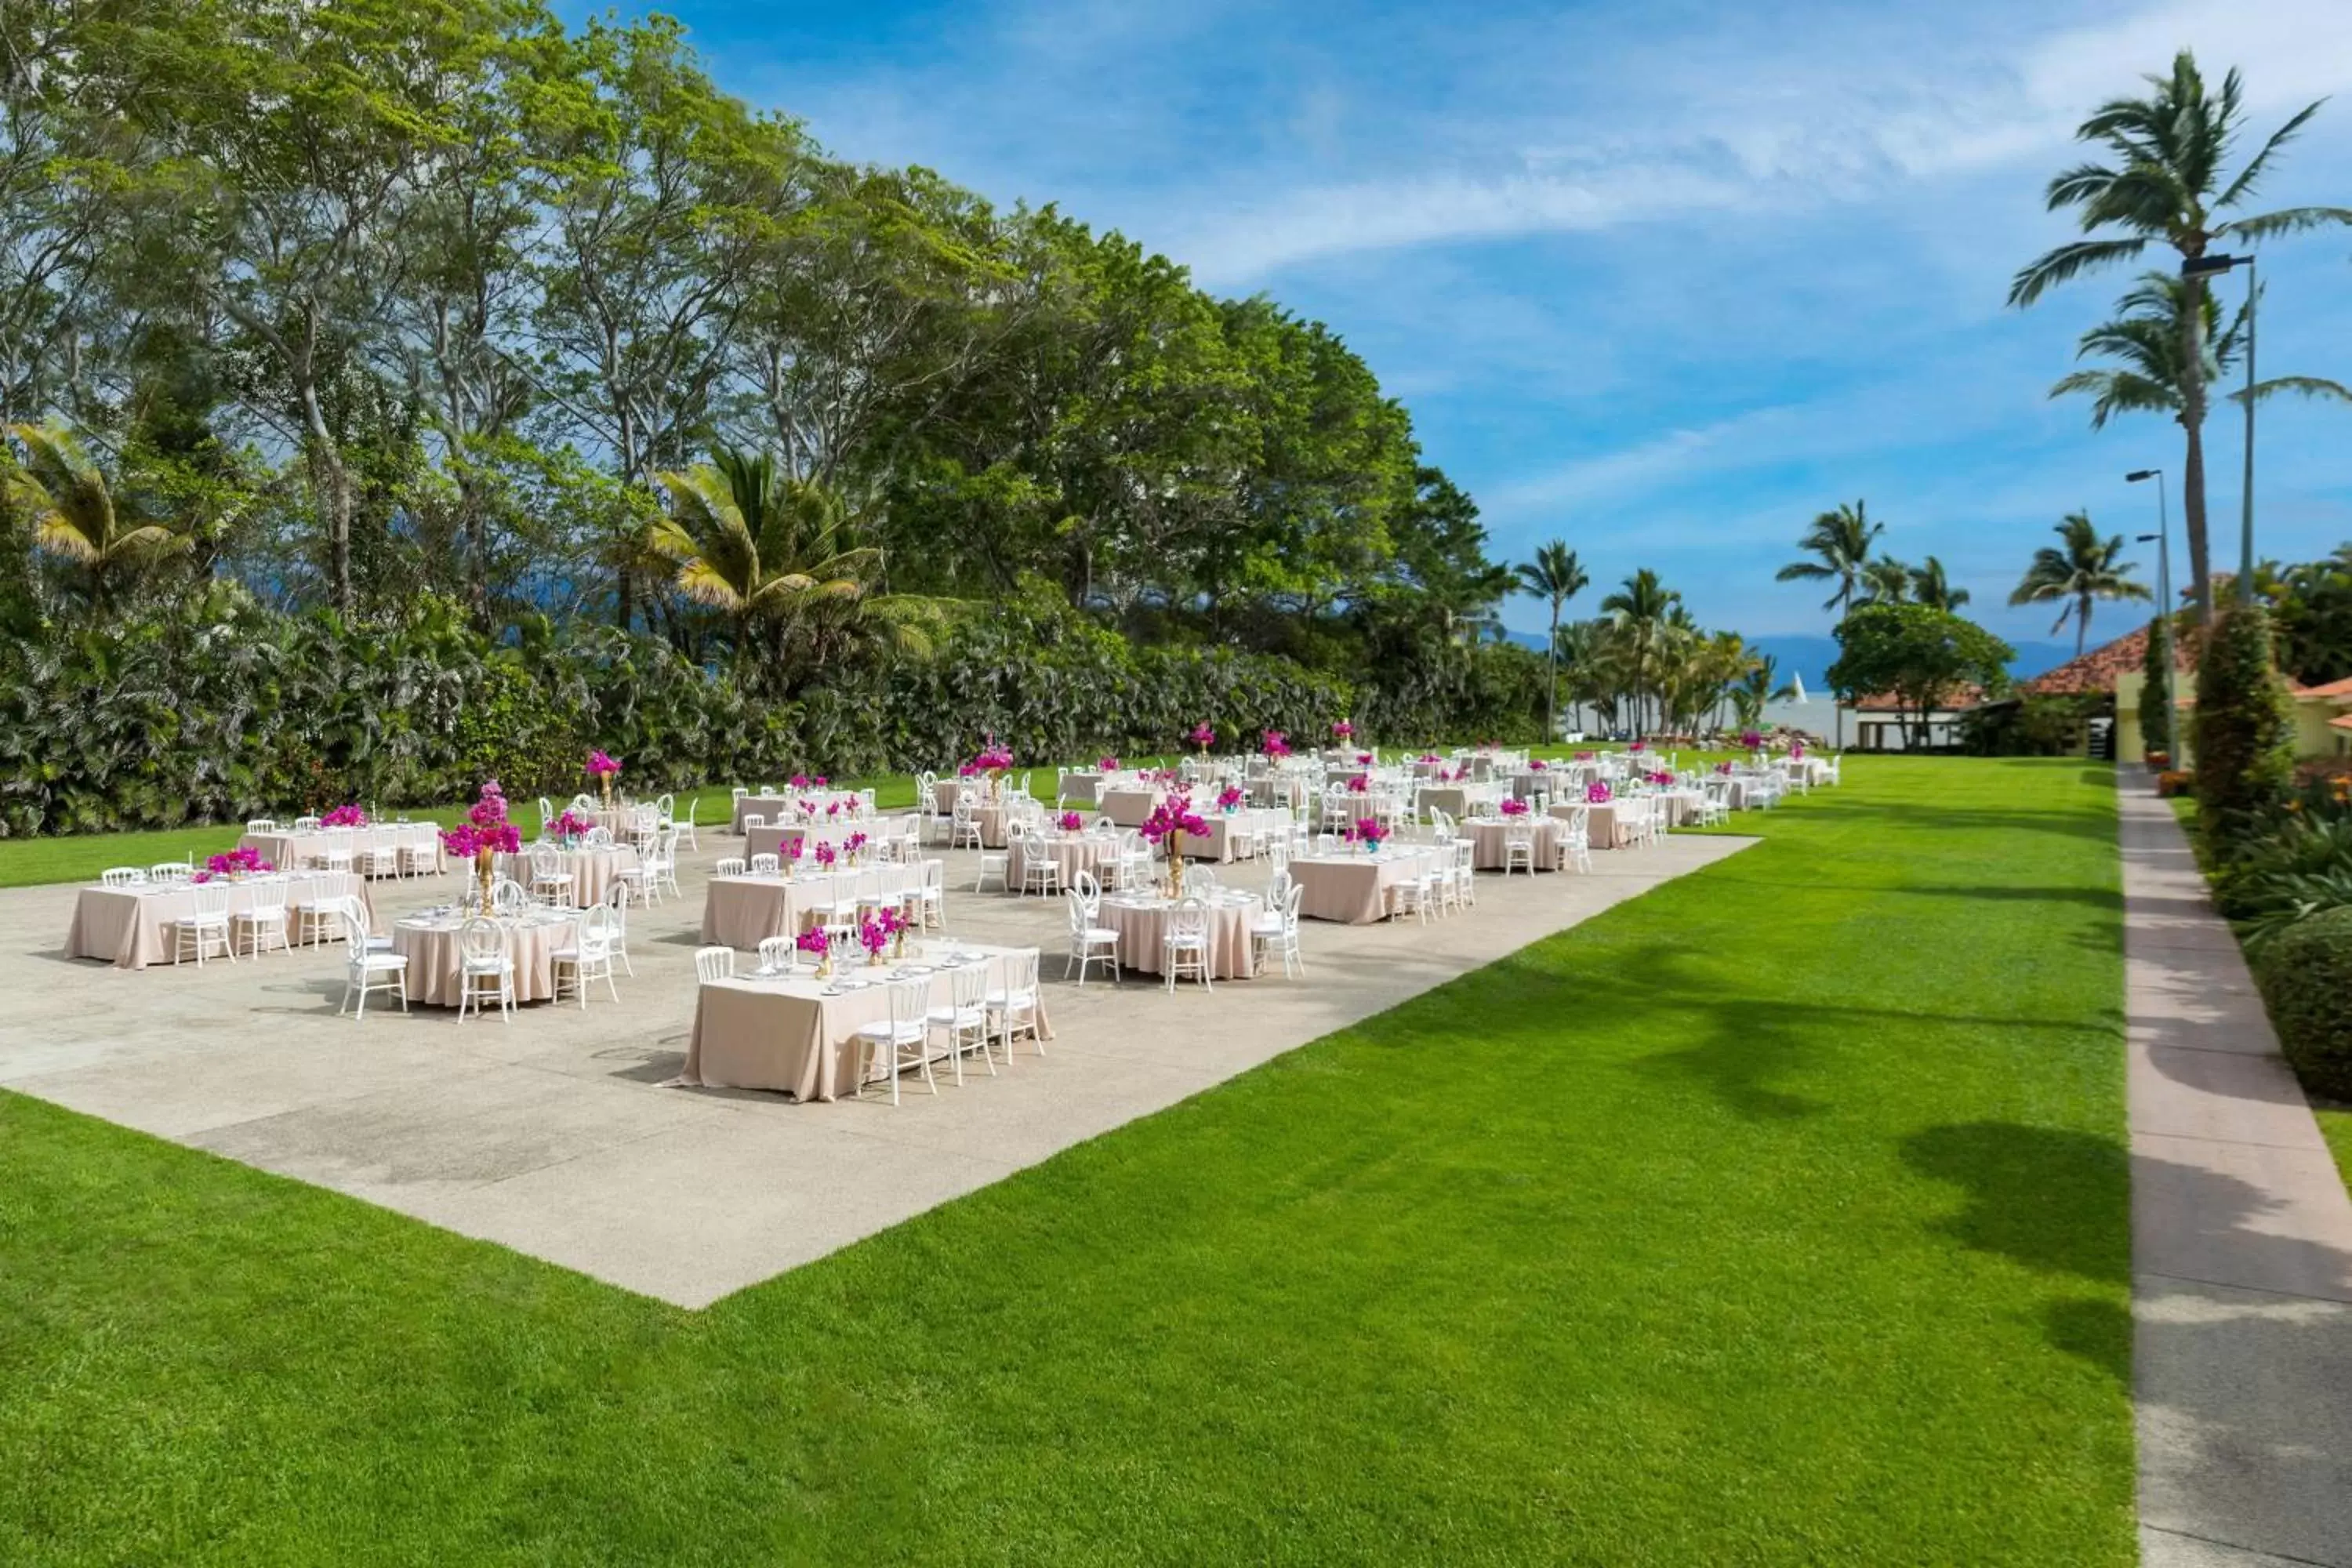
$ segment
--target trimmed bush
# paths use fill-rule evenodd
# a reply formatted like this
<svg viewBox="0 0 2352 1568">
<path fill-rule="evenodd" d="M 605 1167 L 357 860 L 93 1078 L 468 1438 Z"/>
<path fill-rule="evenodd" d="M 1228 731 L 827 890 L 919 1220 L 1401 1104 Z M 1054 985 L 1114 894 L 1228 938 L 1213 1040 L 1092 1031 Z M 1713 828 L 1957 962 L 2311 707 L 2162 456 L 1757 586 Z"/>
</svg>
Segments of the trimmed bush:
<svg viewBox="0 0 2352 1568">
<path fill-rule="evenodd" d="M 2201 831 L 2218 859 L 2233 858 L 2239 845 L 2288 799 L 2294 784 L 2294 717 L 2291 699 L 2274 665 L 2269 618 L 2261 606 L 2241 605 L 2230 608 L 2217 623 L 2199 667 L 2194 722 L 2196 776 Z"/>
<path fill-rule="evenodd" d="M 2309 1090 L 2338 1100 L 2352 1100 L 2352 907 L 2321 911 L 2277 931 L 2259 950 L 2253 969 L 2284 1053 Z"/>
<path fill-rule="evenodd" d="M 2168 673 L 2172 661 L 2172 641 L 2169 617 L 2160 615 L 2151 621 L 2146 646 L 2143 668 L 2144 679 L 2137 703 L 2144 758 L 2153 767 L 2168 762 L 2175 749 L 2172 732 L 2174 714 L 2168 698 Z"/>
</svg>

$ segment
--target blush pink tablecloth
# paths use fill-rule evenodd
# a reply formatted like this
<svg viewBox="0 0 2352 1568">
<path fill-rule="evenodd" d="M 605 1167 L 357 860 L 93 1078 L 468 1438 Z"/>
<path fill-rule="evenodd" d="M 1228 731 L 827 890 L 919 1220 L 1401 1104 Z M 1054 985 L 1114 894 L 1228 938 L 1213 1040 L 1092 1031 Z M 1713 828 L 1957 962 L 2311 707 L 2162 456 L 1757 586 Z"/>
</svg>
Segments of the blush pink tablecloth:
<svg viewBox="0 0 2352 1568">
<path fill-rule="evenodd" d="M 1213 810 L 1200 813 L 1210 830 L 1206 835 L 1186 835 L 1184 849 L 1186 858 L 1223 863 L 1250 857 L 1243 842 L 1255 830 L 1268 830 L 1288 820 L 1287 813 L 1264 808 L 1246 808 L 1233 815 Z"/>
<path fill-rule="evenodd" d="M 1461 831 L 1473 840 L 1473 868 L 1483 870 L 1502 870 L 1507 865 L 1507 846 L 1511 825 L 1500 819 L 1474 819 L 1461 825 Z M 1557 869 L 1559 841 L 1566 830 L 1566 823 L 1548 816 L 1523 818 L 1533 834 L 1533 858 L 1535 870 L 1548 872 Z"/>
<path fill-rule="evenodd" d="M 1103 790 L 1099 804 L 1101 813 L 1124 828 L 1139 826 L 1166 798 L 1166 791 L 1157 786 L 1147 788 L 1116 788 Z"/>
<path fill-rule="evenodd" d="M 885 837 L 899 838 L 915 830 L 917 819 L 910 817 L 879 817 L 867 821 L 819 819 L 813 823 L 773 824 L 748 830 L 745 853 L 747 857 L 765 853 L 783 857 L 790 843 L 800 842 L 805 858 L 816 842 L 826 842 L 839 848 L 854 835 L 863 833 L 870 844 Z"/>
<path fill-rule="evenodd" d="M 459 1006 L 461 995 L 462 921 L 414 919 L 394 923 L 393 951 L 408 958 L 407 990 L 412 1004 L 448 1007 Z M 554 996 L 553 953 L 576 941 L 578 916 L 552 913 L 497 921 L 505 951 L 514 965 L 514 999 L 519 1003 L 550 1000 Z"/>
<path fill-rule="evenodd" d="M 1391 914 L 1395 883 L 1438 868 L 1433 853 L 1419 848 L 1384 848 L 1381 855 L 1295 858 L 1288 864 L 1293 880 L 1301 889 L 1300 915 L 1305 918 L 1354 924 L 1374 923 Z"/>
<path fill-rule="evenodd" d="M 1163 942 L 1173 903 L 1165 900 L 1129 900 L 1106 896 L 1099 908 L 1100 924 L 1119 933 L 1118 955 L 1121 968 L 1156 974 L 1162 973 Z M 1210 947 L 1210 973 L 1214 980 L 1246 979 L 1255 977 L 1255 955 L 1249 933 L 1250 923 L 1262 912 L 1262 901 L 1254 897 L 1208 903 L 1204 910 Z"/>
<path fill-rule="evenodd" d="M 1060 834 L 1038 839 L 1015 839 L 1010 848 L 1008 887 L 1018 894 L 1024 888 L 1031 852 L 1041 852 L 1059 866 L 1063 889 L 1072 888 L 1078 870 L 1089 871 L 1100 884 L 1111 879 L 1104 868 L 1117 860 L 1122 841 L 1117 837 L 1106 834 Z"/>
<path fill-rule="evenodd" d="M 573 876 L 568 901 L 572 907 L 584 909 L 603 901 L 623 868 L 636 868 L 641 861 L 636 848 L 624 845 L 558 851 L 561 868 Z M 517 855 L 500 854 L 497 858 L 497 875 L 517 881 L 527 889 L 531 886 L 531 855 L 528 849 Z"/>
<path fill-rule="evenodd" d="M 168 925 L 194 912 L 194 890 L 186 885 L 148 884 L 142 889 L 85 888 L 79 891 L 66 942 L 67 957 L 101 959 L 123 969 L 139 970 L 152 964 L 175 963 Z M 330 897 L 356 896 L 373 929 L 374 914 L 364 879 L 347 873 L 298 873 L 286 880 L 290 899 L 310 903 Z M 228 906 L 232 914 L 251 909 L 256 889 L 250 882 L 232 882 Z"/>
<path fill-rule="evenodd" d="M 438 827 L 429 823 L 409 824 L 373 824 L 365 827 L 246 833 L 239 839 L 240 847 L 251 848 L 280 870 L 291 870 L 321 863 L 330 851 L 350 854 L 355 864 L 365 851 L 410 847 L 430 849 L 436 871 L 445 868 Z"/>
<path fill-rule="evenodd" d="M 913 868 L 896 865 L 880 865 L 828 876 L 804 874 L 789 879 L 779 874 L 714 878 L 708 884 L 700 942 L 748 951 L 770 936 L 794 934 L 815 921 L 824 907 L 866 893 L 903 893 L 912 887 Z"/>
<path fill-rule="evenodd" d="M 740 978 L 699 986 L 696 1014 L 680 1082 L 688 1085 L 779 1090 L 803 1101 L 833 1100 L 855 1093 L 857 1056 L 853 1037 L 857 1027 L 888 1020 L 887 993 L 882 984 L 828 997 L 820 984 L 806 973 L 782 981 Z M 986 959 L 988 989 L 1003 988 L 1010 975 L 1005 960 L 1017 950 L 960 942 L 956 947 Z M 939 970 L 929 976 L 931 1006 L 947 1006 L 952 1000 L 951 972 Z M 872 970 L 853 963 L 840 972 L 842 977 L 866 980 L 887 974 L 896 963 Z M 945 943 L 923 943 L 908 961 L 935 963 Z M 1053 1037 L 1041 985 L 1036 1013 L 1040 1035 Z"/>
</svg>

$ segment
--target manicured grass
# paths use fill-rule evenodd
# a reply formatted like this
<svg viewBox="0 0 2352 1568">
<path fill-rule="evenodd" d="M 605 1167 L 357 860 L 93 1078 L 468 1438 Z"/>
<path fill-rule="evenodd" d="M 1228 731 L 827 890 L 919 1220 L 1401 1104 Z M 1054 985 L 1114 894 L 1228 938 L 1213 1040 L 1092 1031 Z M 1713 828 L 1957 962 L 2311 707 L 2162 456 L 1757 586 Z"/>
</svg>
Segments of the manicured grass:
<svg viewBox="0 0 2352 1568">
<path fill-rule="evenodd" d="M 2352 1107 L 2315 1107 L 2314 1111 L 2322 1135 L 2348 1189 L 2352 1189 Z"/>
<path fill-rule="evenodd" d="M 1220 1088 L 822 1261 L 690 1315 L 373 1208 L 21 1099 L 0 1095 L 0 1563 L 2130 1563 L 2134 1551 L 2118 884 L 2111 785 L 2078 763 L 1865 759 L 1845 784 L 1759 818 L 1762 845 Z"/>
</svg>

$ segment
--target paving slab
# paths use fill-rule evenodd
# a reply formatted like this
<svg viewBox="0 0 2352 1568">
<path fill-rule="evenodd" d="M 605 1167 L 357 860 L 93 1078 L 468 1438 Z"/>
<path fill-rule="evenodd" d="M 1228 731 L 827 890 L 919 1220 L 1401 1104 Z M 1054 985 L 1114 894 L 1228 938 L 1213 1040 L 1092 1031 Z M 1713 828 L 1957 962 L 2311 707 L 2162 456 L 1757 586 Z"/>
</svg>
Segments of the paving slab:
<svg viewBox="0 0 2352 1568">
<path fill-rule="evenodd" d="M 741 843 L 714 832 L 681 863 L 682 896 L 633 915 L 621 999 L 459 1022 L 446 1010 L 371 1011 L 363 1022 L 337 1016 L 343 964 L 333 950 L 131 973 L 59 953 L 78 889 L 0 892 L 0 1085 L 346 1194 L 688 1307 L 699 1307 L 1178 1101 L 1754 843 L 1740 837 L 1675 835 L 1655 848 L 1598 853 L 1591 875 L 1482 876 L 1476 910 L 1423 924 L 1306 927 L 1306 974 L 1168 991 L 1153 978 L 1073 985 L 1058 973 L 1066 927 L 1061 901 L 971 893 L 977 857 L 948 855 L 949 928 L 964 940 L 1041 947 L 1055 1041 L 992 1078 L 976 1070 L 934 1097 L 909 1081 L 897 1107 L 877 1100 L 803 1106 L 764 1092 L 666 1087 L 681 1069 L 696 994 L 693 963 L 709 867 Z M 372 894 L 383 920 L 453 896 L 451 879 L 378 881 Z M 1264 871 L 1246 864 L 1221 868 L 1227 886 L 1262 887 Z"/>
<path fill-rule="evenodd" d="M 2194 859 L 2168 805 L 2155 798 L 2145 770 L 2118 768 L 2126 916 L 2128 1100 L 2133 1165 L 2134 1384 L 2143 1560 L 2153 1568 L 2263 1568 L 2283 1563 L 2352 1568 L 2352 1202 L 2284 1058 L 2232 934 L 2187 877 Z"/>
</svg>

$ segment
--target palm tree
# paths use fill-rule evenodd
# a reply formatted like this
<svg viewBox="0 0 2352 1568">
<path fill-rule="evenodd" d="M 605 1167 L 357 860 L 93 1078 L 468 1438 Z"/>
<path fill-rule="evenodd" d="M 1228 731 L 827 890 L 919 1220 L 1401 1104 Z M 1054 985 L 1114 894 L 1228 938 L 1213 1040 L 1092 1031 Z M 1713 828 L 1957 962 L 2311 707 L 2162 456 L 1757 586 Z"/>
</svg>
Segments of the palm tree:
<svg viewBox="0 0 2352 1568">
<path fill-rule="evenodd" d="M 1938 558 L 1931 554 L 1911 574 L 1911 589 L 1914 599 L 1919 604 L 1948 612 L 1956 611 L 1970 600 L 1969 590 L 1952 587 L 1948 581 L 1945 567 Z"/>
<path fill-rule="evenodd" d="M 2054 529 L 2062 537 L 2063 548 L 2042 547 L 2010 600 L 2011 605 L 2062 601 L 2064 606 L 2052 632 L 2062 630 L 2071 616 L 2077 628 L 2077 658 L 2082 655 L 2095 598 L 2147 601 L 2152 595 L 2145 585 L 2128 579 L 2135 565 L 2119 563 L 2125 542 L 2119 533 L 2102 541 L 2087 513 L 2080 510 L 2068 514 Z"/>
<path fill-rule="evenodd" d="M 1913 574 L 1911 567 L 1889 556 L 1881 555 L 1864 565 L 1861 575 L 1864 602 L 1877 604 L 1900 604 L 1906 602 L 1910 590 Z"/>
<path fill-rule="evenodd" d="M 891 600 L 875 590 L 883 560 L 879 550 L 856 545 L 839 494 L 814 482 L 781 477 L 771 457 L 721 448 L 709 465 L 656 475 L 671 499 L 671 510 L 648 531 L 650 551 L 678 567 L 675 584 L 688 598 L 729 615 L 736 623 L 735 657 L 746 662 L 761 650 L 782 658 L 795 637 L 809 643 L 870 615 L 919 652 L 924 640 Z"/>
<path fill-rule="evenodd" d="M 1631 646 L 1631 691 L 1634 705 L 1634 731 L 1639 734 L 1643 721 L 1642 701 L 1652 668 L 1654 652 L 1663 628 L 1682 600 L 1679 592 L 1664 588 L 1654 570 L 1643 568 L 1623 580 L 1621 588 L 1603 598 L 1601 606 L 1628 634 Z"/>
<path fill-rule="evenodd" d="M 1841 620 L 1861 588 L 1871 548 L 1885 525 L 1867 521 L 1865 500 L 1819 514 L 1798 546 L 1816 555 L 1818 560 L 1795 562 L 1780 568 L 1775 580 L 1784 582 L 1798 580 L 1835 581 L 1839 585 L 1822 607 L 1839 611 Z"/>
<path fill-rule="evenodd" d="M 1794 700 L 1794 686 L 1779 681 L 1777 661 L 1773 656 L 1751 653 L 1751 662 L 1745 675 L 1730 690 L 1732 704 L 1738 721 L 1745 727 L 1759 727 L 1768 702 Z"/>
<path fill-rule="evenodd" d="M 2296 135 L 2320 107 L 2315 101 L 2290 118 L 2226 184 L 2222 170 L 2243 123 L 2241 78 L 2229 70 L 2218 94 L 2210 91 L 2190 50 L 2178 53 L 2169 77 L 2151 77 L 2147 97 L 2110 100 L 2077 127 L 2077 140 L 2105 146 L 2111 162 L 2084 163 L 2054 176 L 2045 191 L 2049 209 L 2076 208 L 2084 237 L 2058 247 L 2020 270 L 2011 286 L 2009 303 L 2028 306 L 2048 289 L 2090 268 L 2137 258 L 2154 243 L 2167 243 L 2186 261 L 2204 256 L 2218 241 L 2244 244 L 2331 224 L 2352 224 L 2352 209 L 2309 206 L 2223 218 L 2253 193 L 2272 157 Z M 2182 346 L 2176 358 L 2186 449 L 2182 492 L 2194 593 L 2206 621 L 2212 616 L 2202 434 L 2207 411 L 2204 282 L 2187 285 L 2197 307 L 2179 310 Z"/>
<path fill-rule="evenodd" d="M 2171 273 L 2149 272 L 2120 300 L 2121 314 L 2086 331 L 2078 342 L 2077 359 L 2104 354 L 2119 367 L 2074 371 L 2053 386 L 2051 396 L 2082 393 L 2093 396 L 2092 421 L 2100 429 L 2116 412 L 2157 411 L 2183 423 L 2189 393 L 2182 356 L 2191 334 L 2184 319 L 2194 292 L 2204 318 L 2193 335 L 2205 345 L 2205 362 L 2198 375 L 2204 384 L 2221 379 L 2240 363 L 2245 342 L 2248 311 L 2242 304 L 2226 329 L 2221 326 L 2220 308 L 2209 293 Z M 2283 392 L 2352 402 L 2352 391 L 2334 381 L 2306 375 L 2265 379 L 2252 389 L 2258 402 Z M 2242 390 L 2230 395 L 2242 405 L 2246 395 Z"/>
<path fill-rule="evenodd" d="M 37 546 L 79 567 L 83 581 L 81 586 L 95 620 L 103 618 L 112 600 L 166 560 L 189 553 L 194 542 L 189 534 L 163 524 L 125 526 L 105 478 L 78 442 L 61 427 L 20 424 L 8 428 L 26 450 L 23 464 L 9 466 L 5 480 L 7 503 L 30 520 Z"/>
<path fill-rule="evenodd" d="M 1557 738 L 1557 658 L 1562 609 L 1567 602 L 1590 584 L 1575 552 L 1567 549 L 1562 541 L 1555 540 L 1539 547 L 1532 560 L 1514 566 L 1517 590 L 1549 601 L 1549 617 L 1547 654 L 1549 685 L 1546 735 L 1549 742 Z"/>
</svg>

